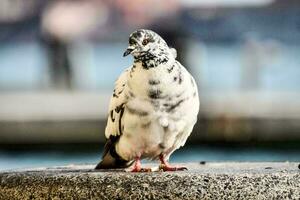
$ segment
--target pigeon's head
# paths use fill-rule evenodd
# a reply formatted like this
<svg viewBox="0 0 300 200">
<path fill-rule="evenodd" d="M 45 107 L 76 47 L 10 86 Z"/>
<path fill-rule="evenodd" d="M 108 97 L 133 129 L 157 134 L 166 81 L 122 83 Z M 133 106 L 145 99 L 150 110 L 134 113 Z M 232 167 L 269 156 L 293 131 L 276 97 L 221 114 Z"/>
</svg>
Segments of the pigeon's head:
<svg viewBox="0 0 300 200">
<path fill-rule="evenodd" d="M 124 52 L 123 56 L 126 56 L 130 54 L 136 59 L 142 57 L 156 57 L 160 55 L 165 51 L 168 52 L 169 48 L 165 41 L 156 33 L 150 30 L 143 29 L 139 29 L 132 33 L 129 38 L 129 45 L 125 52 Z"/>
</svg>

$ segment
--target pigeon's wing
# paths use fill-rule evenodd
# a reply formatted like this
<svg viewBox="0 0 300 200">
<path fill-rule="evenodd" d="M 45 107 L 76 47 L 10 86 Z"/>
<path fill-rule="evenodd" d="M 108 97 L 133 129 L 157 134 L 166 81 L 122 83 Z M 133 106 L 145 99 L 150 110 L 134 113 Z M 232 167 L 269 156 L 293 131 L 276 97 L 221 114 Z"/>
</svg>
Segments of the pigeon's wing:
<svg viewBox="0 0 300 200">
<path fill-rule="evenodd" d="M 128 76 L 130 67 L 122 73 L 115 83 L 114 91 L 110 101 L 108 117 L 107 124 L 105 131 L 105 135 L 107 139 L 104 149 L 104 153 L 103 154 L 102 159 L 97 165 L 95 169 L 103 169 L 124 168 L 130 166 L 134 162 L 125 160 L 117 153 L 116 149 L 116 145 L 120 138 L 122 134 L 123 125 L 122 124 L 122 119 L 127 99 L 126 97 L 127 81 Z"/>
<path fill-rule="evenodd" d="M 129 70 L 130 69 L 126 69 L 120 76 L 115 83 L 115 86 L 113 94 L 110 101 L 108 117 L 107 124 L 105 131 L 105 134 L 106 138 L 110 138 L 110 136 L 117 136 L 122 134 L 122 128 L 121 121 L 124 111 L 124 107 L 126 103 L 126 99 L 125 90 L 127 87 L 127 81 Z"/>
</svg>

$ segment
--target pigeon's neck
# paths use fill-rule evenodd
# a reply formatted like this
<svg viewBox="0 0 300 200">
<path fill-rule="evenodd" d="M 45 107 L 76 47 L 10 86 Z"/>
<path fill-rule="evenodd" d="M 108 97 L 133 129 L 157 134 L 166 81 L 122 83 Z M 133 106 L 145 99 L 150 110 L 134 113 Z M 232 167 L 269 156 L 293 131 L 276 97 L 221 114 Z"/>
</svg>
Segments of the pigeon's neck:
<svg viewBox="0 0 300 200">
<path fill-rule="evenodd" d="M 134 63 L 140 63 L 143 68 L 143 69 L 148 70 L 152 68 L 155 68 L 159 66 L 165 65 L 172 64 L 175 62 L 175 58 L 174 57 L 170 52 L 171 51 L 162 51 L 157 53 L 145 52 L 144 54 L 134 57 Z"/>
</svg>

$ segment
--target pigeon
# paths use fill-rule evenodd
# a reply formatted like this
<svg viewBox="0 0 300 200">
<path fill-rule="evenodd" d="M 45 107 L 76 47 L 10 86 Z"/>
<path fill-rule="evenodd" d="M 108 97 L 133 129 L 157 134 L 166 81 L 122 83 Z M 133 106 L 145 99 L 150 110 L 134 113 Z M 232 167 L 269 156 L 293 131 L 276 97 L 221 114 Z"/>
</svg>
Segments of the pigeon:
<svg viewBox="0 0 300 200">
<path fill-rule="evenodd" d="M 141 159 L 160 160 L 159 171 L 171 171 L 186 170 L 187 168 L 183 166 L 172 166 L 168 161 L 171 154 L 177 149 L 184 145 L 196 122 L 200 104 L 196 82 L 192 76 L 176 59 L 177 54 L 175 48 L 170 48 L 167 44 L 158 34 L 153 31 L 144 29 L 139 29 L 132 33 L 129 38 L 129 45 L 123 56 L 132 55 L 134 59 L 133 65 L 125 70 L 120 76 L 115 83 L 115 87 L 110 101 L 107 124 L 105 131 L 105 135 L 107 139 L 102 159 L 95 169 L 104 169 L 127 168 L 134 172 L 151 171 L 151 168 L 142 168 Z"/>
</svg>

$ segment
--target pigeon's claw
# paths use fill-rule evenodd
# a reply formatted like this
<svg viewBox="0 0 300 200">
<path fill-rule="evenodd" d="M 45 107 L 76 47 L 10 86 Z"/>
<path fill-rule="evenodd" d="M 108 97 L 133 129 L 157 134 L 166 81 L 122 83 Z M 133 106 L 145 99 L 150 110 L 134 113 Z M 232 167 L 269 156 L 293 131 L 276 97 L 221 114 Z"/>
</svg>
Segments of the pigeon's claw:
<svg viewBox="0 0 300 200">
<path fill-rule="evenodd" d="M 146 168 L 136 167 L 138 168 L 134 167 L 130 172 L 152 172 L 152 168 Z"/>
<path fill-rule="evenodd" d="M 185 167 L 183 166 L 171 166 L 168 162 L 163 155 L 160 155 L 159 160 L 160 158 L 161 163 L 159 167 L 160 170 L 167 171 L 180 171 L 189 170 Z"/>
<path fill-rule="evenodd" d="M 139 172 L 152 172 L 152 168 L 141 168 L 141 171 Z"/>
<path fill-rule="evenodd" d="M 135 167 L 131 169 L 130 172 L 141 172 L 142 168 L 140 167 Z"/>
<path fill-rule="evenodd" d="M 152 169 L 150 168 L 134 168 L 129 172 L 135 172 L 133 173 L 138 172 L 152 172 Z"/>
<path fill-rule="evenodd" d="M 182 171 L 187 170 L 187 168 L 183 166 L 172 166 L 168 164 L 169 165 L 163 164 L 162 163 L 159 167 L 160 170 L 165 171 Z"/>
<path fill-rule="evenodd" d="M 152 168 L 142 168 L 141 165 L 140 157 L 136 157 L 135 159 L 135 163 L 133 167 L 130 171 L 131 172 L 152 172 Z"/>
</svg>

